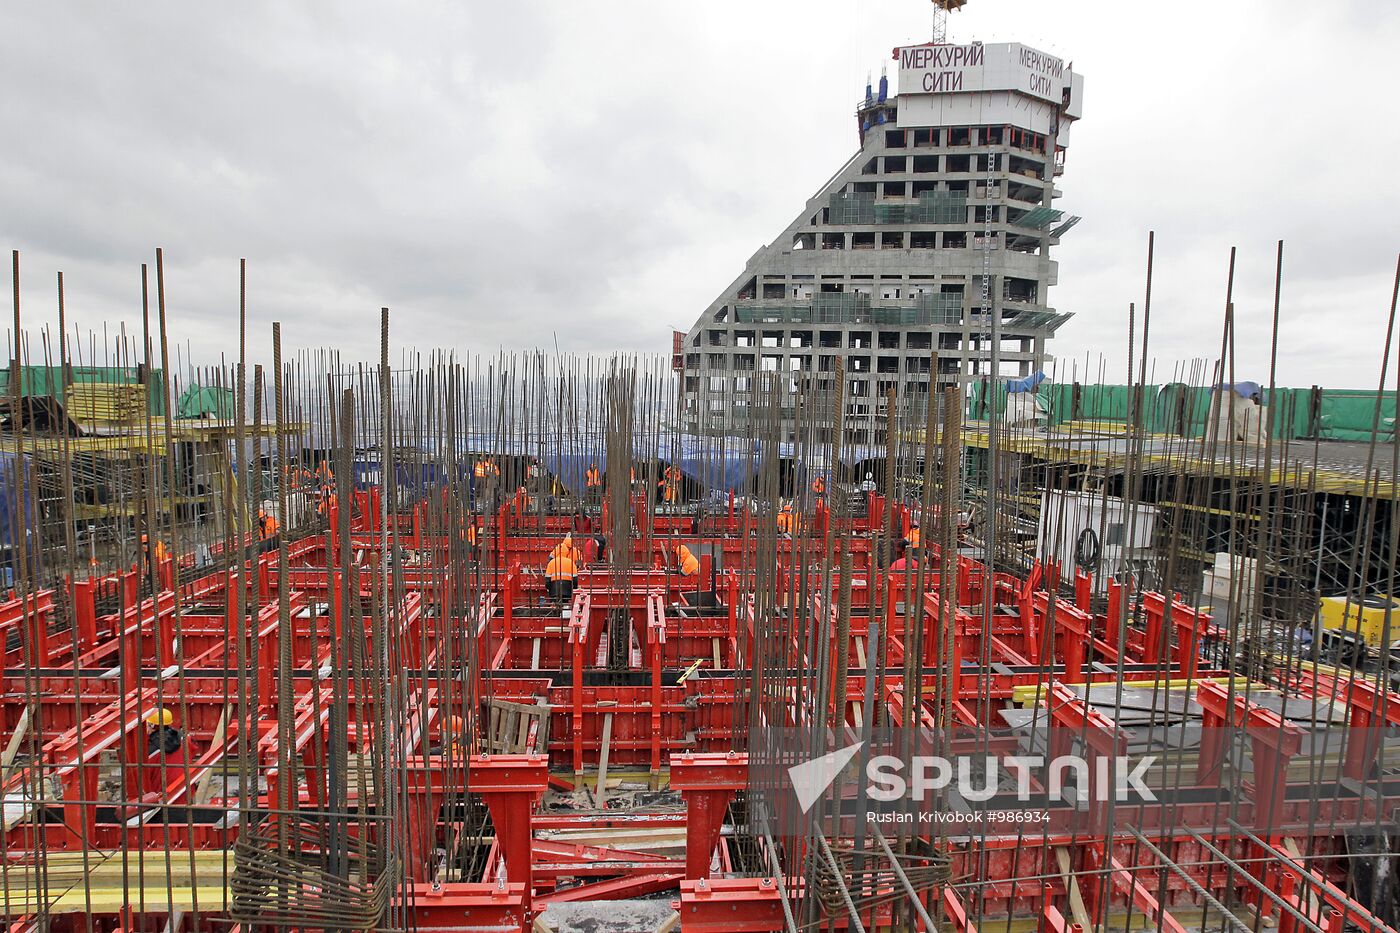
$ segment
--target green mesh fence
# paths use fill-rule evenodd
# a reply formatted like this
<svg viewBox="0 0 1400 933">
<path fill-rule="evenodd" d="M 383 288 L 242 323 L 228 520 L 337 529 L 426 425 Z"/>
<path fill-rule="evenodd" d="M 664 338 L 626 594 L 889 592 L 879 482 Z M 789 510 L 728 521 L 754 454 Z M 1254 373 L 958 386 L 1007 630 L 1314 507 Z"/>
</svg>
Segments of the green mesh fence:
<svg viewBox="0 0 1400 933">
<path fill-rule="evenodd" d="M 1312 439 L 1368 442 L 1374 434 L 1382 441 L 1394 441 L 1397 406 L 1395 392 L 1382 392 L 1377 420 L 1377 393 L 1371 389 L 1278 388 L 1265 394 L 1272 436 L 1282 439 Z M 1136 395 L 1139 421 L 1148 432 L 1200 437 L 1208 430 L 1212 392 L 1207 388 L 1174 384 L 1144 386 Z M 1081 385 L 1044 383 L 1036 393 L 1047 409 L 1051 426 L 1073 421 L 1129 422 L 1135 392 L 1127 385 Z M 972 416 L 986 417 L 987 389 L 985 382 L 972 385 Z M 1004 410 L 1005 389 L 998 392 L 998 410 Z"/>
</svg>

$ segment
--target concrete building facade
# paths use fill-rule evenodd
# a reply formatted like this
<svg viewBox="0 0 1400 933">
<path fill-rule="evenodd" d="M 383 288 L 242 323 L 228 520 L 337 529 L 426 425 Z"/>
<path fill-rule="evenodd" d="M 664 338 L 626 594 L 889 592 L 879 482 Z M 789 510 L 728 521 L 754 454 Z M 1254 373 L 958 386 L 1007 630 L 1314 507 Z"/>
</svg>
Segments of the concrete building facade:
<svg viewBox="0 0 1400 933">
<path fill-rule="evenodd" d="M 856 113 L 861 148 L 808 202 L 784 232 L 756 253 L 685 334 L 675 362 L 681 368 L 684 427 L 695 434 L 744 433 L 758 405 L 758 391 L 777 382 L 794 403 L 783 407 L 783 440 L 796 440 L 796 397 L 817 401 L 833 392 L 838 359 L 845 363 L 846 443 L 880 444 L 887 388 L 920 406 L 933 387 L 979 380 L 991 372 L 993 330 L 998 332 L 1002 376 L 1025 376 L 1044 366 L 1047 340 L 1069 316 L 1050 307 L 1047 294 L 1058 273 L 1049 251 L 1075 221 L 1054 208 L 1071 122 L 1080 116 L 1083 82 L 1062 60 L 1015 43 L 965 45 L 931 44 L 897 49 L 900 94 L 889 96 L 884 76 L 877 92 L 869 87 Z"/>
</svg>

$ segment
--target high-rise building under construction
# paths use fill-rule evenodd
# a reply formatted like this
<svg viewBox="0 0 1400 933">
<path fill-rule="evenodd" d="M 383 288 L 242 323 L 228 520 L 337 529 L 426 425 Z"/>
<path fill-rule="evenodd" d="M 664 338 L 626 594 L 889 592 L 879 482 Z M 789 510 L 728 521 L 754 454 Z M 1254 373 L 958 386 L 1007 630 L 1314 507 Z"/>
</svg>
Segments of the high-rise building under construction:
<svg viewBox="0 0 1400 933">
<path fill-rule="evenodd" d="M 1058 275 L 1049 250 L 1076 220 L 1054 208 L 1071 122 L 1080 116 L 1084 81 L 1061 59 L 1017 43 L 929 44 L 897 48 L 899 93 L 890 96 L 885 76 L 867 90 L 855 114 L 861 147 L 806 204 L 786 230 L 752 256 L 742 273 L 705 309 L 677 349 L 686 402 L 684 421 L 690 431 L 708 434 L 742 431 L 758 406 L 764 373 L 775 373 L 787 398 L 829 399 L 840 359 L 844 361 L 847 443 L 881 443 L 885 394 L 892 387 L 905 399 L 928 393 L 931 386 L 980 380 L 990 373 L 995 358 L 1002 376 L 1026 376 L 1044 365 L 1046 341 L 1070 315 L 1050 308 L 1047 291 Z M 796 401 L 782 405 L 782 436 L 794 439 Z"/>
</svg>

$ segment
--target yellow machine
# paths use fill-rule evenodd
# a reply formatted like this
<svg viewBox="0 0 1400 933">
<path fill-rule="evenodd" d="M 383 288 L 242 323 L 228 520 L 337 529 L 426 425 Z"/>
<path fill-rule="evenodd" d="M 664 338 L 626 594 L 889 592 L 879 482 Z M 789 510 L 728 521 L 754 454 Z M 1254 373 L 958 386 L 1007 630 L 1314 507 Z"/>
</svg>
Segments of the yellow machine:
<svg viewBox="0 0 1400 933">
<path fill-rule="evenodd" d="M 1390 609 L 1391 623 L 1390 641 L 1400 638 L 1400 601 L 1388 595 L 1373 594 L 1349 600 L 1346 596 L 1325 597 L 1321 599 L 1317 617 L 1322 629 L 1355 635 L 1371 647 L 1383 647 L 1387 609 Z"/>
</svg>

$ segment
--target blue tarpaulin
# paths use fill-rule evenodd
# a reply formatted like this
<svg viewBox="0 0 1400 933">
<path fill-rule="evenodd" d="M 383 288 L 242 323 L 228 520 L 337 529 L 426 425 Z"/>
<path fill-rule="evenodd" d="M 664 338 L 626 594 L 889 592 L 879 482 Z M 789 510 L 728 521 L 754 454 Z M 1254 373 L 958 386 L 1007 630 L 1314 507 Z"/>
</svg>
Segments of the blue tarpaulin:
<svg viewBox="0 0 1400 933">
<path fill-rule="evenodd" d="M 15 468 L 24 461 L 9 453 L 0 453 L 0 546 L 5 553 L 0 559 L 0 571 L 3 571 L 5 585 L 10 585 L 14 574 L 14 550 L 20 539 L 19 535 L 29 536 L 36 522 L 33 512 L 33 501 L 29 494 L 23 470 Z M 16 506 L 28 516 L 17 521 Z M 21 486 L 25 489 L 21 504 L 17 491 Z"/>
<path fill-rule="evenodd" d="M 1262 387 L 1259 383 L 1250 381 L 1244 381 L 1231 384 L 1225 383 L 1217 384 L 1216 390 L 1231 389 L 1238 395 L 1247 399 L 1262 399 Z"/>
<path fill-rule="evenodd" d="M 1038 371 L 1023 379 L 1007 381 L 1006 390 L 1008 394 L 1014 394 L 1030 392 L 1034 392 L 1037 388 L 1047 377 L 1043 371 Z"/>
<path fill-rule="evenodd" d="M 686 436 L 649 438 L 635 446 L 631 457 L 639 472 L 654 459 L 659 463 L 657 471 L 673 465 L 689 480 L 706 489 L 719 491 L 742 490 L 751 482 L 768 455 L 795 460 L 798 451 L 793 443 L 767 444 L 746 438 Z M 566 487 L 580 493 L 585 487 L 585 473 L 593 465 L 606 475 L 607 456 L 596 452 L 607 449 L 601 438 L 563 438 L 551 444 L 482 436 L 467 438 L 459 462 L 460 479 L 470 482 L 478 454 L 534 461 Z M 394 469 L 399 487 L 420 492 L 447 481 L 447 468 L 431 462 L 419 464 L 401 463 Z M 378 483 L 381 471 L 378 459 L 372 455 L 355 462 L 355 483 L 361 487 Z M 882 446 L 844 447 L 843 463 L 853 464 L 885 454 Z M 806 463 L 794 462 L 798 474 L 830 472 L 825 469 L 810 471 Z"/>
</svg>

